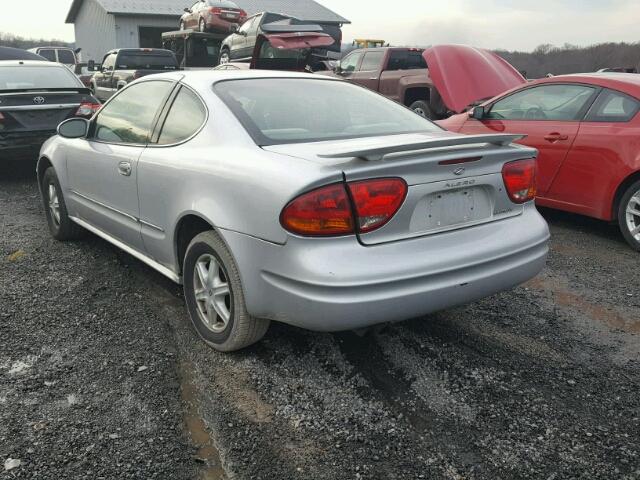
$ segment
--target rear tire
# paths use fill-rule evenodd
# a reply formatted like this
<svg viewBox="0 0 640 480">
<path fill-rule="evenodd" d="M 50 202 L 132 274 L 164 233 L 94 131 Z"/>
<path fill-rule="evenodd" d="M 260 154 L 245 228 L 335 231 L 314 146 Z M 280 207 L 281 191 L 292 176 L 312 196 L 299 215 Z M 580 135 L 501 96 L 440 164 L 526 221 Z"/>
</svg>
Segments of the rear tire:
<svg viewBox="0 0 640 480">
<path fill-rule="evenodd" d="M 640 251 L 640 179 L 627 188 L 621 199 L 618 211 L 618 221 L 619 227 L 625 239 L 633 249 Z"/>
<path fill-rule="evenodd" d="M 77 239 L 82 237 L 84 233 L 83 229 L 69 218 L 61 187 L 53 167 L 49 167 L 45 172 L 42 178 L 41 193 L 45 209 L 45 213 L 51 235 L 57 240 L 64 241 Z"/>
<path fill-rule="evenodd" d="M 409 108 L 417 114 L 421 116 L 430 120 L 435 120 L 436 117 L 431 108 L 429 104 L 425 101 L 420 100 L 412 103 Z"/>
<path fill-rule="evenodd" d="M 212 348 L 221 352 L 229 352 L 236 351 L 258 342 L 266 333 L 270 324 L 268 320 L 253 318 L 246 310 L 243 288 L 237 266 L 225 243 L 214 231 L 208 231 L 195 236 L 186 251 L 183 270 L 185 298 L 192 323 L 200 337 Z"/>
</svg>

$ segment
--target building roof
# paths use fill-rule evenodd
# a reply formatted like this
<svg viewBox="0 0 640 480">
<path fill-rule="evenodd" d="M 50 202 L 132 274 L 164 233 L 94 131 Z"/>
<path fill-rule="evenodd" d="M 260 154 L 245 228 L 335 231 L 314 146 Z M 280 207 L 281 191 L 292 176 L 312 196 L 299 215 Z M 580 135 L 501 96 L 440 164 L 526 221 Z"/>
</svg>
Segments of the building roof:
<svg viewBox="0 0 640 480">
<path fill-rule="evenodd" d="M 286 14 L 303 20 L 330 23 L 350 23 L 349 21 L 313 0 L 233 0 L 250 15 L 265 11 Z M 142 15 L 181 16 L 185 7 L 193 4 L 194 0 L 94 0 L 108 13 L 126 15 Z M 66 19 L 66 23 L 74 23 L 84 0 L 73 0 Z"/>
</svg>

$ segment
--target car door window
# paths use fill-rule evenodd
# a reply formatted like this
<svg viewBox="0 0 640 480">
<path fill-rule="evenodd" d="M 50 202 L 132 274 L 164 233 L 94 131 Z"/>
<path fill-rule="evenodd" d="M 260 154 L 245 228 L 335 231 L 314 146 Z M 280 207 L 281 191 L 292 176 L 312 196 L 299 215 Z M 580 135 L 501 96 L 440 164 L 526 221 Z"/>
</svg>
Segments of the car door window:
<svg viewBox="0 0 640 480">
<path fill-rule="evenodd" d="M 427 65 L 421 50 L 392 50 L 390 56 L 387 68 L 388 71 L 419 69 L 426 69 Z"/>
<path fill-rule="evenodd" d="M 148 142 L 157 112 L 164 103 L 174 84 L 166 81 L 147 81 L 130 86 L 123 90 L 106 105 L 97 116 L 92 129 L 95 140 L 108 143 L 129 144 L 144 144 Z"/>
<path fill-rule="evenodd" d="M 257 17 L 253 17 L 244 22 L 245 23 L 239 28 L 238 32 L 240 32 L 249 33 L 250 29 L 251 29 L 253 24 L 256 20 Z"/>
<path fill-rule="evenodd" d="M 115 66 L 116 56 L 118 56 L 114 53 L 115 54 L 109 54 L 105 59 L 102 66 L 103 70 L 113 70 L 114 66 Z"/>
<path fill-rule="evenodd" d="M 76 60 L 74 55 L 72 51 L 66 50 L 58 50 L 58 62 L 68 65 L 72 65 L 76 63 Z"/>
<path fill-rule="evenodd" d="M 193 91 L 183 86 L 174 101 L 164 123 L 159 139 L 158 144 L 163 145 L 175 144 L 186 140 L 196 133 L 203 124 L 206 118 L 206 108 L 198 96 Z"/>
<path fill-rule="evenodd" d="M 354 72 L 357 66 L 362 55 L 362 52 L 356 52 L 358 53 L 353 53 L 349 55 L 341 61 L 340 65 L 342 72 L 346 73 L 350 73 Z"/>
<path fill-rule="evenodd" d="M 372 51 L 365 54 L 362 62 L 360 67 L 360 71 L 378 71 L 383 60 L 385 52 L 383 51 Z"/>
<path fill-rule="evenodd" d="M 591 122 L 627 122 L 634 118 L 640 109 L 640 103 L 637 99 L 625 94 L 611 90 L 605 89 L 599 96 L 587 115 L 584 121 Z"/>
<path fill-rule="evenodd" d="M 596 92 L 596 88 L 580 85 L 543 85 L 522 90 L 500 100 L 493 105 L 488 115 L 489 119 L 512 120 L 540 120 L 573 121 L 580 120 L 586 106 Z"/>
<path fill-rule="evenodd" d="M 57 61 L 56 56 L 56 54 L 54 49 L 42 49 L 37 53 L 41 56 L 52 62 L 56 62 Z"/>
</svg>

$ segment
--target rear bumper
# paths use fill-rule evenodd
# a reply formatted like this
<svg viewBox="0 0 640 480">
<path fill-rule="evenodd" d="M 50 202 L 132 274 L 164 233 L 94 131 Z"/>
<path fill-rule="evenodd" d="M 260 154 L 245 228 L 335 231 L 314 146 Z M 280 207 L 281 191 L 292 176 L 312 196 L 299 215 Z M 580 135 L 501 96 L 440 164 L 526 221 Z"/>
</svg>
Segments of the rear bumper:
<svg viewBox="0 0 640 480">
<path fill-rule="evenodd" d="M 56 134 L 55 130 L 49 131 L 23 132 L 4 133 L 0 133 L 0 159 L 9 159 L 32 158 L 37 159 L 41 147 L 47 139 Z"/>
<path fill-rule="evenodd" d="M 532 205 L 528 205 L 521 216 L 448 233 L 365 248 L 354 238 L 314 239 L 290 238 L 285 246 L 275 245 L 244 235 L 227 231 L 221 232 L 239 266 L 248 310 L 253 316 L 272 319 L 314 331 L 341 331 L 418 317 L 436 311 L 471 302 L 523 283 L 538 274 L 545 265 L 548 249 L 549 230 L 545 222 Z"/>
</svg>

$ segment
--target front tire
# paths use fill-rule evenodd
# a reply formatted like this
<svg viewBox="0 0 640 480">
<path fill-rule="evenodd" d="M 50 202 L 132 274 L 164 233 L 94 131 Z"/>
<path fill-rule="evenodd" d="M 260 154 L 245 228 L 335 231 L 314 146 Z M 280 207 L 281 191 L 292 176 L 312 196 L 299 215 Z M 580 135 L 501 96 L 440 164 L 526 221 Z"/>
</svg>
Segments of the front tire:
<svg viewBox="0 0 640 480">
<path fill-rule="evenodd" d="M 49 167 L 45 172 L 42 178 L 41 190 L 47 221 L 51 235 L 57 240 L 64 241 L 78 239 L 83 235 L 84 231 L 80 226 L 76 224 L 69 218 L 61 187 L 55 171 L 53 167 Z"/>
<path fill-rule="evenodd" d="M 420 100 L 412 103 L 409 108 L 417 114 L 421 116 L 430 120 L 435 120 L 436 117 L 431 108 L 429 104 L 425 101 Z"/>
<path fill-rule="evenodd" d="M 217 351 L 228 352 L 236 351 L 258 342 L 267 332 L 270 322 L 266 320 L 253 318 L 246 310 L 244 295 L 239 273 L 235 262 L 225 243 L 213 230 L 198 235 L 192 241 L 187 249 L 184 260 L 184 289 L 187 306 L 192 323 L 200 337 L 210 346 Z"/>
<path fill-rule="evenodd" d="M 640 251 L 640 179 L 630 186 L 625 192 L 621 199 L 618 211 L 618 223 L 621 231 L 625 239 L 633 249 Z"/>
</svg>

